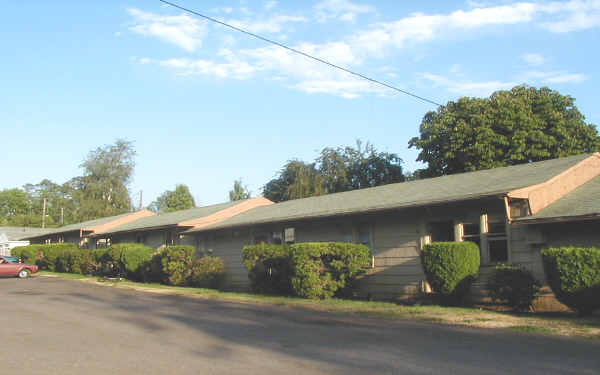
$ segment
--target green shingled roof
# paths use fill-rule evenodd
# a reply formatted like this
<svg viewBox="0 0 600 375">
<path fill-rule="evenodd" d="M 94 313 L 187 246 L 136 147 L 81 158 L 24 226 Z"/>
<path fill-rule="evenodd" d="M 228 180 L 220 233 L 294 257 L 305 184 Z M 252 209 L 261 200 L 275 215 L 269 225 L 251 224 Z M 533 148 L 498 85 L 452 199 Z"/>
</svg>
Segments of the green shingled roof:
<svg viewBox="0 0 600 375">
<path fill-rule="evenodd" d="M 27 237 L 24 237 L 24 239 L 34 238 L 41 237 L 47 235 L 65 233 L 69 232 L 78 231 L 82 229 L 105 224 L 118 219 L 128 216 L 132 214 L 132 212 L 127 212 L 119 215 L 101 218 L 78 223 L 68 225 L 53 229 L 48 230 L 46 233 L 42 233 L 38 235 L 31 235 Z"/>
<path fill-rule="evenodd" d="M 50 229 L 37 228 L 25 227 L 0 227 L 0 235 L 4 233 L 9 241 L 14 241 L 24 239 L 22 238 L 38 235 L 42 235 L 52 230 Z"/>
<path fill-rule="evenodd" d="M 590 153 L 574 156 L 513 166 L 445 176 L 408 182 L 392 184 L 371 188 L 288 201 L 277 204 L 259 207 L 210 226 L 188 231 L 197 232 L 215 229 L 294 220 L 340 215 L 416 206 L 422 206 L 445 202 L 473 199 L 503 194 L 513 190 L 537 184 L 546 181 L 590 156 Z"/>
<path fill-rule="evenodd" d="M 544 208 L 538 213 L 534 215 L 518 219 L 516 221 L 525 223 L 535 221 L 545 221 L 549 219 L 585 217 L 594 216 L 600 216 L 600 177 L 596 177 L 590 181 L 574 190 L 552 204 Z"/>
<path fill-rule="evenodd" d="M 235 201 L 208 206 L 198 207 L 192 209 L 176 211 L 143 218 L 111 229 L 105 233 L 112 233 L 132 231 L 153 228 L 169 226 L 174 226 L 181 222 L 189 220 L 202 218 L 225 209 L 237 205 L 243 201 Z"/>
</svg>

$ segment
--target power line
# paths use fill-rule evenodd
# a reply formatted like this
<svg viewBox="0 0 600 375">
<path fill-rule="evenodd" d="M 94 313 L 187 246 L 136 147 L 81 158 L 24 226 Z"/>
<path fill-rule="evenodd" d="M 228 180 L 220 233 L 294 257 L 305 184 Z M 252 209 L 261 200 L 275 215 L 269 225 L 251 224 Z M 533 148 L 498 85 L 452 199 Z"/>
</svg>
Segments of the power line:
<svg viewBox="0 0 600 375">
<path fill-rule="evenodd" d="M 267 38 L 218 20 L 211 17 L 170 2 L 163 0 L 159 0 L 159 1 L 176 8 L 203 18 L 210 21 L 248 35 L 266 42 L 272 44 L 301 55 L 308 58 L 358 77 L 412 97 L 437 106 L 441 106 L 443 105 L 434 101 L 401 89 L 386 83 L 366 76 L 322 59 L 311 55 L 273 40 Z"/>
</svg>

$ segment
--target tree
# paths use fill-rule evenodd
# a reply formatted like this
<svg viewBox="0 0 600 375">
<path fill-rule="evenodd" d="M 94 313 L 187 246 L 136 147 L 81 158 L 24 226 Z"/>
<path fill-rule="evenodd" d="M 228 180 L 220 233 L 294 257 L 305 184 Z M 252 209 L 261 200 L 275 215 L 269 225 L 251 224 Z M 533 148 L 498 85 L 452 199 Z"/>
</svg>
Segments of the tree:
<svg viewBox="0 0 600 375">
<path fill-rule="evenodd" d="M 363 146 L 362 142 L 358 140 L 355 147 L 324 148 L 317 160 L 319 172 L 323 175 L 325 186 L 327 193 L 333 193 L 365 188 L 405 181 L 402 166 L 402 160 L 396 153 L 378 152 L 374 146 L 368 142 Z"/>
<path fill-rule="evenodd" d="M 289 160 L 279 173 L 277 177 L 266 184 L 263 189 L 263 196 L 275 202 L 278 202 L 324 194 L 325 192 L 323 181 L 323 177 L 316 168 L 314 163 L 308 164 L 299 160 Z"/>
<path fill-rule="evenodd" d="M 230 201 L 234 201 L 243 200 L 251 198 L 251 194 L 247 188 L 247 187 L 243 186 L 241 178 L 239 180 L 235 180 L 234 183 L 233 189 L 229 193 L 229 197 Z"/>
<path fill-rule="evenodd" d="M 176 211 L 193 208 L 195 207 L 194 199 L 187 186 L 183 184 L 178 184 L 174 191 L 167 190 L 156 199 L 149 207 L 152 211 L 159 213 L 164 213 Z"/>
<path fill-rule="evenodd" d="M 29 216 L 32 212 L 31 196 L 26 192 L 20 189 L 14 188 L 12 189 L 5 189 L 0 192 L 0 225 L 17 225 L 14 223 L 24 221 L 24 217 Z"/>
<path fill-rule="evenodd" d="M 72 179 L 68 184 L 74 191 L 73 198 L 78 209 L 77 216 L 78 221 L 81 221 L 120 214 L 131 210 L 131 201 L 128 189 L 133 173 L 135 164 L 134 159 L 136 153 L 131 142 L 117 138 L 115 144 L 99 147 L 91 152 L 80 166 L 85 170 L 83 176 Z"/>
<path fill-rule="evenodd" d="M 52 226 L 52 222 L 58 225 L 75 223 L 75 215 L 76 211 L 73 199 L 73 190 L 69 184 L 59 185 L 47 179 L 43 179 L 39 184 L 25 184 L 22 189 L 30 195 L 32 203 L 32 211 L 41 216 L 42 211 L 43 201 L 46 198 L 46 226 Z"/>
<path fill-rule="evenodd" d="M 585 123 L 585 119 L 574 104 L 575 99 L 547 88 L 537 88 L 525 86 L 518 86 L 509 91 L 499 91 L 486 98 L 462 98 L 425 114 L 420 127 L 420 137 L 414 137 L 409 142 L 409 146 L 420 150 L 417 160 L 428 163 L 427 168 L 419 171 L 418 176 L 429 177 L 513 165 L 596 151 L 600 149 L 600 140 L 595 125 Z"/>
</svg>

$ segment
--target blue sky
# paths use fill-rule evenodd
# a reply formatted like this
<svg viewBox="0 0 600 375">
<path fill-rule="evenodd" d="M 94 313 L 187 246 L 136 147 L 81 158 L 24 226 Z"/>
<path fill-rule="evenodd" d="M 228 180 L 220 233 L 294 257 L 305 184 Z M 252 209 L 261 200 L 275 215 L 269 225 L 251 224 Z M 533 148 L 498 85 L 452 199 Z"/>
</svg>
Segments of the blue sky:
<svg viewBox="0 0 600 375">
<path fill-rule="evenodd" d="M 289 158 L 312 161 L 323 147 L 353 144 L 358 139 L 372 142 L 378 149 L 400 154 L 408 171 L 419 167 L 416 150 L 407 148 L 408 139 L 416 135 L 423 115 L 436 107 L 355 78 L 154 1 L 35 1 L 2 3 L 0 18 L 0 40 L 4 49 L 0 72 L 0 127 L 3 143 L 1 188 L 17 187 L 48 178 L 60 184 L 82 172 L 78 167 L 89 150 L 121 138 L 135 141 L 137 167 L 131 189 L 134 200 L 143 189 L 145 205 L 178 183 L 188 184 L 199 205 L 226 201 L 234 179 L 242 178 L 256 196 Z M 173 0 L 179 4 L 265 36 L 441 103 L 464 96 L 489 96 L 493 91 L 524 83 L 538 87 L 546 86 L 577 98 L 576 104 L 590 123 L 600 124 L 599 63 L 600 1 L 524 2 L 429 1 L 425 2 L 325 0 L 309 1 L 223 1 Z"/>
</svg>

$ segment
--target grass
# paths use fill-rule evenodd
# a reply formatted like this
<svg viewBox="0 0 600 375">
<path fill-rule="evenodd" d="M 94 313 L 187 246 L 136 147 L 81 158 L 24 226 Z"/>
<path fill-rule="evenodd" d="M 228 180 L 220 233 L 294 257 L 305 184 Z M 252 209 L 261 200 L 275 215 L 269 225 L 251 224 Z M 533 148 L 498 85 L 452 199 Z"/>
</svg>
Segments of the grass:
<svg viewBox="0 0 600 375">
<path fill-rule="evenodd" d="M 582 337 L 600 339 L 600 317 L 581 318 L 572 313 L 530 314 L 491 311 L 482 308 L 449 307 L 433 305 L 403 305 L 392 302 L 347 300 L 341 299 L 313 300 L 291 297 L 272 296 L 247 293 L 226 292 L 210 289 L 170 286 L 154 283 L 141 283 L 124 280 L 101 279 L 89 276 L 41 271 L 39 275 L 79 280 L 106 286 L 156 293 L 187 296 L 198 298 L 244 303 L 273 305 L 294 308 L 300 308 L 346 314 L 352 314 L 389 319 L 401 319 L 451 325 L 485 328 L 503 329 L 523 333 L 532 333 Z"/>
</svg>

